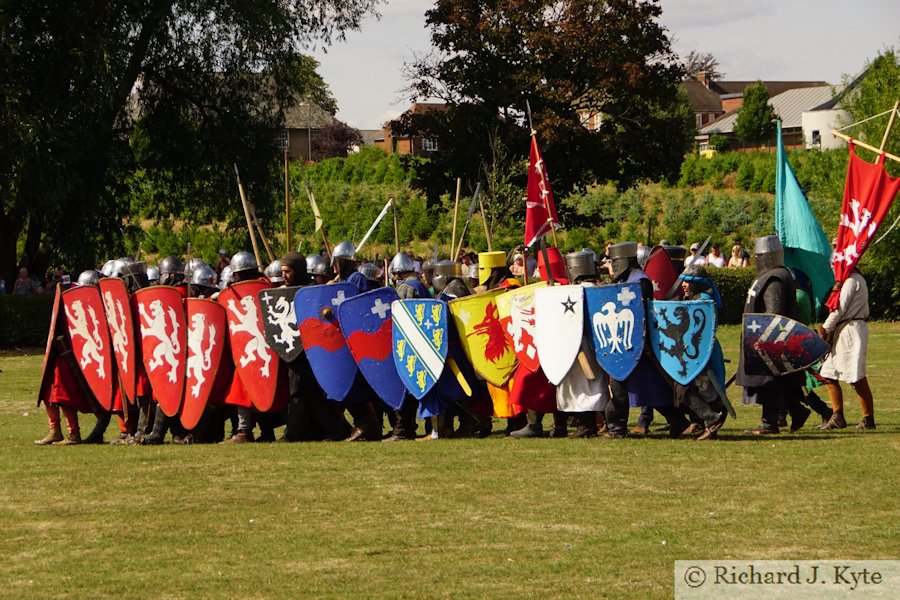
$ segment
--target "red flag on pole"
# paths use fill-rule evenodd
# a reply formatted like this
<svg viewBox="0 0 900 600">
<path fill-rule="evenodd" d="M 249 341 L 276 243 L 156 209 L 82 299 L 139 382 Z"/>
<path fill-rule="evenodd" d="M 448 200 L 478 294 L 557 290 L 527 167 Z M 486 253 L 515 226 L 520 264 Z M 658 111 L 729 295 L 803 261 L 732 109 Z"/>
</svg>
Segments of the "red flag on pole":
<svg viewBox="0 0 900 600">
<path fill-rule="evenodd" d="M 529 170 L 528 174 L 526 204 L 526 218 L 524 240 L 526 246 L 531 246 L 550 231 L 551 226 L 556 229 L 560 226 L 546 168 L 536 140 L 536 135 L 532 135 Z"/>
<path fill-rule="evenodd" d="M 849 145 L 850 156 L 838 231 L 837 243 L 834 254 L 835 281 L 841 285 L 850 275 L 870 243 L 900 188 L 900 178 L 891 178 L 883 167 L 884 155 L 882 154 L 874 164 L 863 161 L 856 154 L 852 140 Z M 834 311 L 838 306 L 839 292 L 832 291 L 826 305 Z"/>
</svg>

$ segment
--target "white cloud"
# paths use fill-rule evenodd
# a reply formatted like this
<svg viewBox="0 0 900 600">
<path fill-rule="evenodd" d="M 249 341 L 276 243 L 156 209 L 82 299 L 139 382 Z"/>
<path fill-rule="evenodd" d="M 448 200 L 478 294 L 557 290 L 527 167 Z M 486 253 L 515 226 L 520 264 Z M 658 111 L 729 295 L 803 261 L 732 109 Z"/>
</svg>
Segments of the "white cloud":
<svg viewBox="0 0 900 600">
<path fill-rule="evenodd" d="M 732 26 L 738 22 L 774 13 L 774 8 L 771 2 L 767 0 L 755 0 L 751 2 L 740 2 L 717 0 L 663 0 L 661 4 L 663 11 L 661 21 L 671 28 L 688 30 L 698 27 L 706 27 L 725 24 Z"/>
</svg>

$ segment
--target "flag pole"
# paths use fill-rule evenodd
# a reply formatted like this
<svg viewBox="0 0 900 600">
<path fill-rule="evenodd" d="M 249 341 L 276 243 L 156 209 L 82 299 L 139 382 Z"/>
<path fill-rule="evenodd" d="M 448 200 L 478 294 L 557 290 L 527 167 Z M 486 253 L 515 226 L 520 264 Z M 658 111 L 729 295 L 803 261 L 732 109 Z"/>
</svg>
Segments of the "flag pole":
<svg viewBox="0 0 900 600">
<path fill-rule="evenodd" d="M 559 244 L 553 220 L 552 214 L 547 203 L 546 196 L 542 196 L 542 201 L 547 214 L 547 224 L 549 225 L 555 247 L 559 248 Z M 526 99 L 526 109 L 532 144 L 536 144 L 536 137 L 537 133 L 533 126 L 532 115 L 530 106 L 530 102 Z M 545 179 L 546 173 L 543 167 L 543 156 L 541 153 L 540 158 L 542 179 Z"/>
<path fill-rule="evenodd" d="M 479 196 L 479 203 L 483 224 L 484 229 L 487 243 L 488 250 L 489 252 L 493 251 L 492 246 L 492 239 L 487 220 L 487 216 L 485 210 L 483 200 Z"/>
<path fill-rule="evenodd" d="M 255 257 L 258 265 L 261 265 L 261 257 L 255 235 L 253 226 L 250 215 L 247 199 L 241 182 L 238 168 L 236 163 L 234 163 L 234 170 L 245 217 L 250 238 Z"/>
<path fill-rule="evenodd" d="M 896 116 L 898 111 L 898 105 L 900 105 L 900 100 L 894 102 L 895 103 L 891 112 L 891 115 L 885 132 L 879 149 L 883 152 L 885 147 L 891 130 Z"/>
<path fill-rule="evenodd" d="M 291 238 L 290 215 L 290 192 L 289 169 L 288 151 L 284 150 L 284 174 L 285 196 L 285 252 L 289 252 L 291 249 Z"/>
</svg>

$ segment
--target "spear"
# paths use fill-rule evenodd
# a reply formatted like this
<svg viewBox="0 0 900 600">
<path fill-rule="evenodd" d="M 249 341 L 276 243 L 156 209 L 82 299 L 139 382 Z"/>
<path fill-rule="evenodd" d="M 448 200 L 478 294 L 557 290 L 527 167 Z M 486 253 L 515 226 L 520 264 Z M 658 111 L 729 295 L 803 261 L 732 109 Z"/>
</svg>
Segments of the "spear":
<svg viewBox="0 0 900 600">
<path fill-rule="evenodd" d="M 255 235 L 251 218 L 248 204 L 244 190 L 241 181 L 238 168 L 236 163 L 233 164 L 240 196 L 246 221 L 248 230 L 257 264 L 261 264 L 261 257 Z"/>
</svg>

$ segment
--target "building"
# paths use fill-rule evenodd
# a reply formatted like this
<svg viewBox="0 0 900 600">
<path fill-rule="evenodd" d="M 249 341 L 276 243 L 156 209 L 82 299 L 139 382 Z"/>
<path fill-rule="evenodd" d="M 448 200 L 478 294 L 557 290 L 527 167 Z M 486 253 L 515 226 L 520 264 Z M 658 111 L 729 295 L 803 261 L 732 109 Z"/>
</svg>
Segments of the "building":
<svg viewBox="0 0 900 600">
<path fill-rule="evenodd" d="M 423 137 L 395 134 L 391 129 L 390 122 L 384 124 L 380 135 L 373 135 L 369 138 L 363 137 L 368 145 L 368 139 L 372 139 L 373 146 L 379 147 L 392 154 L 404 154 L 427 157 L 439 151 L 438 141 Z M 446 103 L 415 103 L 397 119 L 410 114 L 424 114 L 430 111 L 447 111 Z"/>
<path fill-rule="evenodd" d="M 277 145 L 288 152 L 289 160 L 301 160 L 305 162 L 310 162 L 316 160 L 314 142 L 317 132 L 324 128 L 334 124 L 336 120 L 331 114 L 324 110 L 314 102 L 304 98 L 285 112 L 284 128 L 278 135 L 276 141 Z"/>
</svg>

